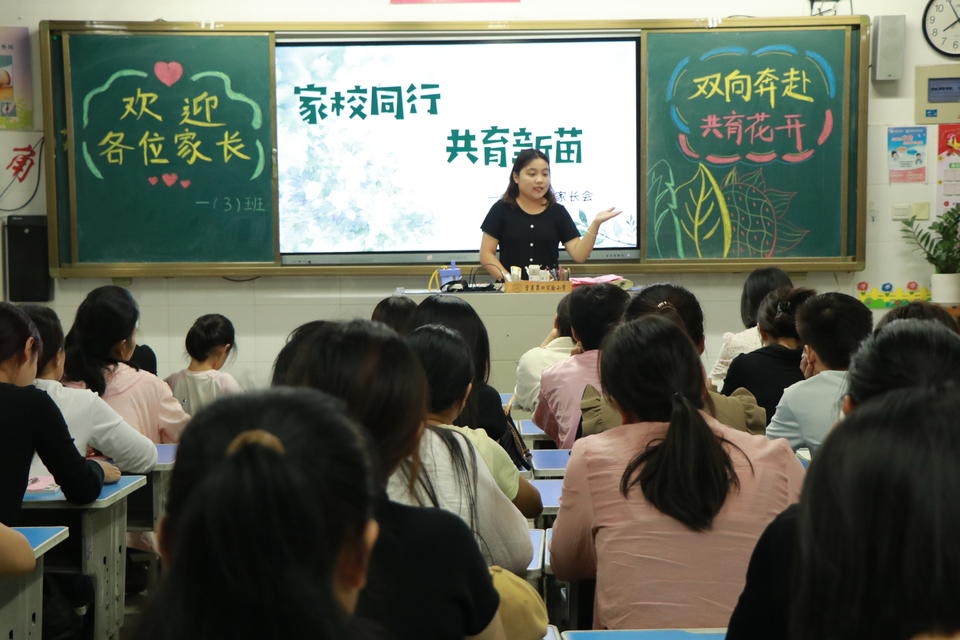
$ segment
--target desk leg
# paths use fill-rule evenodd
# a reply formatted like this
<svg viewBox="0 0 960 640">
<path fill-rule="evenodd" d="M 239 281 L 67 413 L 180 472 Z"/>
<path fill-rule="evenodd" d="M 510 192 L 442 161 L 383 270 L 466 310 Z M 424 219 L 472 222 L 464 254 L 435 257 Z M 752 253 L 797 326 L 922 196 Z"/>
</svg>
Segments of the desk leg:
<svg viewBox="0 0 960 640">
<path fill-rule="evenodd" d="M 42 635 L 43 565 L 43 557 L 37 559 L 35 569 L 27 575 L 0 579 L 0 636 L 5 640 L 40 640 Z"/>
<path fill-rule="evenodd" d="M 94 609 L 94 640 L 118 640 L 124 616 L 124 598 L 126 531 L 126 501 L 122 500 L 107 508 L 86 510 L 82 517 L 83 544 L 82 572 L 94 579 L 95 592 Z"/>
</svg>

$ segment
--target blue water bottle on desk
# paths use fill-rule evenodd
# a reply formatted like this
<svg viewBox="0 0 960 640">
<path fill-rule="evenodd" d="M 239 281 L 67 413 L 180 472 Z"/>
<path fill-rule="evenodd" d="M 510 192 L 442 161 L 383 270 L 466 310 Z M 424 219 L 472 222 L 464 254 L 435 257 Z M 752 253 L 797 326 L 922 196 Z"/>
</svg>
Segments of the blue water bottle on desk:
<svg viewBox="0 0 960 640">
<path fill-rule="evenodd" d="M 439 272 L 440 285 L 442 286 L 448 282 L 462 279 L 461 278 L 461 269 L 457 267 L 455 261 L 452 261 L 449 267 L 445 269 L 440 269 Z"/>
</svg>

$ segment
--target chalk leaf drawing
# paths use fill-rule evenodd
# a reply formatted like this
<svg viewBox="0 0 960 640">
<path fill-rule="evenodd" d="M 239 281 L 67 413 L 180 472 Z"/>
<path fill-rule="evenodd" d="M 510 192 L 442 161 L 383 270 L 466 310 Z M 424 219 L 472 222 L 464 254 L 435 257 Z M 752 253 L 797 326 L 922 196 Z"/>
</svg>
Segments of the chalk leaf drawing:
<svg viewBox="0 0 960 640">
<path fill-rule="evenodd" d="M 659 258 L 762 258 L 782 255 L 799 245 L 809 233 L 808 229 L 800 228 L 786 218 L 795 193 L 768 188 L 762 168 L 740 173 L 735 166 L 718 183 L 707 165 L 699 163 L 693 176 L 678 186 L 672 169 L 666 161 L 660 160 L 649 170 L 647 195 L 653 221 L 654 248 Z"/>
</svg>

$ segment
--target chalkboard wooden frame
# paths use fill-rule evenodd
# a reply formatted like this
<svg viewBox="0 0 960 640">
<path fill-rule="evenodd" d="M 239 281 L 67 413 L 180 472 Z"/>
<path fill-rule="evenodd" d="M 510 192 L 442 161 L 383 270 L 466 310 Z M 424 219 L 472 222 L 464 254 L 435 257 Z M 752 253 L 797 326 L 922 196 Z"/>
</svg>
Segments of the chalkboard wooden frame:
<svg viewBox="0 0 960 640">
<path fill-rule="evenodd" d="M 733 18 L 714 24 L 705 19 L 661 20 L 433 22 L 308 22 L 300 23 L 126 22 L 42 21 L 40 25 L 41 76 L 43 96 L 44 132 L 49 143 L 46 161 L 50 269 L 54 277 L 156 277 L 179 276 L 346 275 L 429 274 L 435 265 L 356 265 L 282 266 L 277 263 L 78 263 L 70 261 L 58 210 L 64 203 L 63 184 L 57 177 L 67 165 L 61 146 L 66 133 L 63 118 L 56 118 L 54 95 L 57 90 L 56 52 L 50 38 L 65 32 L 236 34 L 268 33 L 273 38 L 356 38 L 374 35 L 380 37 L 510 35 L 634 35 L 665 30 L 795 29 L 826 27 L 847 27 L 851 45 L 858 52 L 855 69 L 847 69 L 856 75 L 857 109 L 855 115 L 856 132 L 847 154 L 856 153 L 855 178 L 849 185 L 856 197 L 845 228 L 856 248 L 847 255 L 827 258 L 688 260 L 651 260 L 573 265 L 573 273 L 613 271 L 636 273 L 703 272 L 743 272 L 761 265 L 775 264 L 788 271 L 853 271 L 863 269 L 865 261 L 866 185 L 866 135 L 868 88 L 869 18 L 865 16 L 833 16 L 829 17 Z M 271 113 L 274 145 L 273 159 L 274 195 L 276 199 L 275 121 Z M 646 173 L 644 169 L 640 193 L 646 194 Z M 274 84 L 271 46 L 270 86 Z M 274 218 L 278 214 L 274 200 Z"/>
</svg>

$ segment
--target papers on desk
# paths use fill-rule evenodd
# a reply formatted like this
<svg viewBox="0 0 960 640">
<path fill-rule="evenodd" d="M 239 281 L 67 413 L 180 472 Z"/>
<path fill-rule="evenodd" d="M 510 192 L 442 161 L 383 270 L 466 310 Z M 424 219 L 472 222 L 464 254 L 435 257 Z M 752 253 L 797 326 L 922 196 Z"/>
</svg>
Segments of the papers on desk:
<svg viewBox="0 0 960 640">
<path fill-rule="evenodd" d="M 34 476 L 29 478 L 26 491 L 30 493 L 34 493 L 55 492 L 59 490 L 59 486 L 56 482 L 53 476 Z"/>
</svg>

